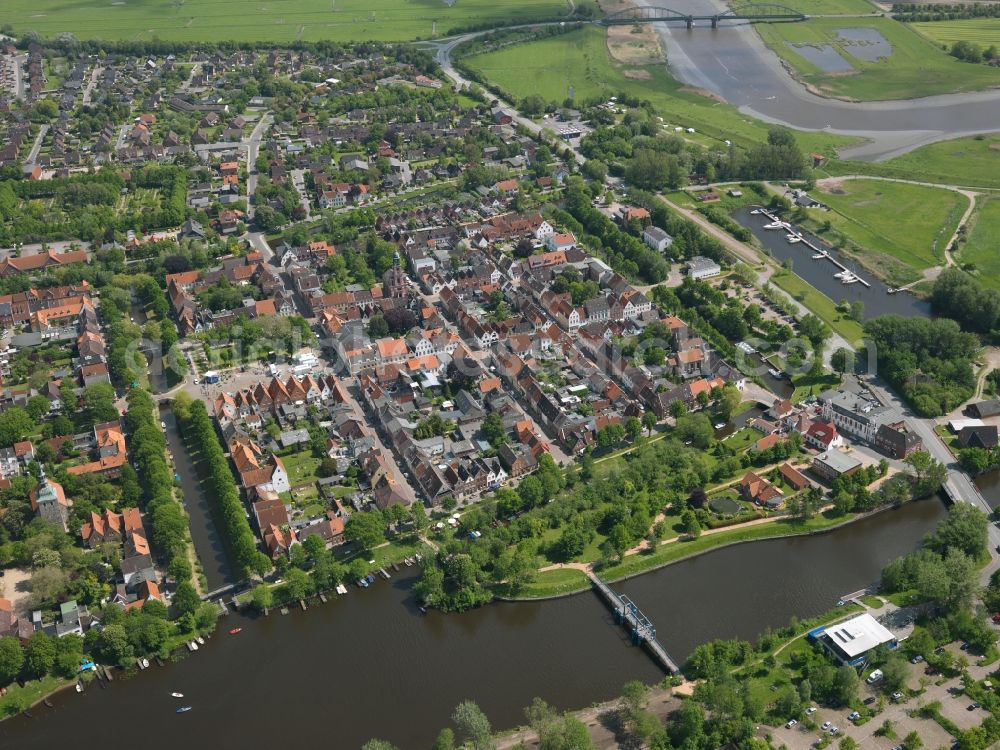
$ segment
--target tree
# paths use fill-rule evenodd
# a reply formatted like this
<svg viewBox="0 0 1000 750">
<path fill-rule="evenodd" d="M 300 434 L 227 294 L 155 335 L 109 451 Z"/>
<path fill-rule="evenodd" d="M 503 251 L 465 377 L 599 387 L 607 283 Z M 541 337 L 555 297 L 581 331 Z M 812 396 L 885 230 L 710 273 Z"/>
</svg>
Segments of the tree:
<svg viewBox="0 0 1000 750">
<path fill-rule="evenodd" d="M 881 668 L 883 672 L 883 679 L 886 689 L 892 691 L 896 691 L 902 689 L 908 678 L 908 667 L 905 659 L 900 654 L 892 654 L 885 662 Z"/>
<path fill-rule="evenodd" d="M 853 370 L 854 362 L 854 353 L 850 350 L 842 347 L 835 350 L 831 356 L 831 367 L 837 372 L 842 374 Z"/>
<path fill-rule="evenodd" d="M 431 750 L 455 750 L 454 737 L 454 732 L 449 728 L 444 728 L 438 735 Z"/>
<path fill-rule="evenodd" d="M 490 412 L 483 421 L 481 427 L 483 435 L 494 449 L 509 441 L 506 430 L 504 426 L 502 418 L 498 412 Z"/>
<path fill-rule="evenodd" d="M 722 416 L 724 420 L 729 421 L 736 410 L 739 406 L 742 400 L 742 396 L 739 390 L 731 384 L 727 384 L 722 388 L 722 392 L 718 404 L 719 415 Z"/>
<path fill-rule="evenodd" d="M 923 741 L 915 730 L 905 736 L 902 742 L 902 747 L 906 750 L 919 750 L 923 745 Z"/>
<path fill-rule="evenodd" d="M 848 705 L 856 698 L 860 680 L 854 668 L 845 665 L 837 669 L 833 681 L 831 693 L 831 697 L 837 705 Z"/>
<path fill-rule="evenodd" d="M 201 601 L 192 584 L 188 581 L 181 581 L 178 585 L 173 598 L 173 604 L 179 613 L 183 614 L 190 613 L 194 613 Z"/>
<path fill-rule="evenodd" d="M 378 739 L 371 739 L 362 746 L 362 750 L 398 750 L 398 748 L 389 742 Z"/>
<path fill-rule="evenodd" d="M 955 503 L 950 508 L 947 518 L 939 524 L 935 532 L 927 537 L 927 546 L 944 555 L 949 549 L 958 549 L 975 560 L 981 560 L 986 556 L 988 549 L 987 536 L 988 520 L 980 510 L 967 503 Z"/>
<path fill-rule="evenodd" d="M 30 636 L 25 655 L 25 664 L 28 674 L 35 678 L 39 678 L 49 673 L 54 664 L 56 656 L 56 646 L 53 638 L 41 631 L 37 631 Z"/>
<path fill-rule="evenodd" d="M 677 437 L 684 441 L 690 441 L 693 446 L 700 449 L 707 448 L 712 442 L 714 438 L 714 431 L 709 417 L 702 413 L 683 415 L 676 420 L 676 429 Z"/>
<path fill-rule="evenodd" d="M 658 423 L 658 419 L 656 415 L 653 411 L 646 411 L 642 417 L 642 426 L 647 430 L 647 434 L 650 435 L 652 431 Z"/>
<path fill-rule="evenodd" d="M 251 597 L 251 601 L 253 606 L 257 611 L 261 612 L 273 606 L 274 597 L 272 588 L 264 582 L 254 587 Z"/>
<path fill-rule="evenodd" d="M 643 427 L 641 421 L 636 417 L 630 417 L 625 424 L 625 430 L 630 440 L 635 441 L 641 434 Z"/>
<path fill-rule="evenodd" d="M 5 685 L 15 679 L 20 672 L 25 660 L 24 653 L 17 638 L 8 636 L 0 639 L 0 685 Z"/>
<path fill-rule="evenodd" d="M 374 509 L 370 511 L 353 513 L 345 524 L 345 534 L 346 538 L 357 543 L 366 550 L 370 550 L 385 541 L 385 521 L 380 511 Z"/>
<path fill-rule="evenodd" d="M 459 704 L 452 715 L 452 719 L 467 741 L 471 743 L 474 750 L 492 750 L 494 746 L 490 722 L 486 716 L 476 703 L 470 700 L 466 700 Z"/>
<path fill-rule="evenodd" d="M 700 535 L 701 531 L 701 527 L 696 514 L 692 510 L 688 509 L 682 513 L 681 520 L 686 534 L 696 540 Z"/>
<path fill-rule="evenodd" d="M 23 440 L 28 433 L 34 429 L 35 425 L 27 411 L 19 407 L 13 407 L 0 414 L 0 447 L 10 447 L 16 442 Z"/>
</svg>

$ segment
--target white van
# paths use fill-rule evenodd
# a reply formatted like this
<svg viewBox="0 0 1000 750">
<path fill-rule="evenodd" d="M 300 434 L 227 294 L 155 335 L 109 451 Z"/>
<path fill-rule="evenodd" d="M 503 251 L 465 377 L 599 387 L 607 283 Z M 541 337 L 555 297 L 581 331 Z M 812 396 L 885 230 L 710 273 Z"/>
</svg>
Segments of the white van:
<svg viewBox="0 0 1000 750">
<path fill-rule="evenodd" d="M 870 674 L 866 680 L 867 684 L 873 684 L 879 682 L 884 677 L 882 670 L 876 669 Z"/>
</svg>

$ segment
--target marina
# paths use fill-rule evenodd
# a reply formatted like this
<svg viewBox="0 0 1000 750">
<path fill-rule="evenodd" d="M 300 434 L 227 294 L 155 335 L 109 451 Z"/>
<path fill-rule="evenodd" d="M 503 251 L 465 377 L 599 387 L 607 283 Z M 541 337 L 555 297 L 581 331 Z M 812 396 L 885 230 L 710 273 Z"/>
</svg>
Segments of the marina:
<svg viewBox="0 0 1000 750">
<path fill-rule="evenodd" d="M 815 260 L 824 260 L 828 261 L 841 270 L 832 275 L 843 284 L 859 283 L 871 289 L 871 284 L 862 278 L 837 259 L 794 229 L 792 225 L 783 221 L 764 207 L 758 207 L 750 211 L 751 214 L 761 215 L 771 220 L 771 223 L 764 225 L 764 230 L 781 228 L 791 230 L 791 233 L 786 235 L 786 239 L 789 244 L 801 243 L 816 253 L 811 257 Z"/>
<path fill-rule="evenodd" d="M 790 245 L 782 234 L 764 229 L 764 225 L 773 221 L 763 215 L 763 209 L 747 207 L 733 211 L 732 217 L 736 222 L 750 230 L 757 242 L 779 262 L 791 261 L 793 273 L 836 303 L 864 302 L 864 309 L 861 318 L 865 320 L 885 314 L 896 314 L 906 317 L 931 315 L 929 303 L 911 294 L 903 293 L 874 277 L 860 274 L 866 283 L 845 284 L 834 275 L 846 269 L 858 275 L 856 269 L 851 268 L 852 261 L 813 233 L 800 229 L 795 232 L 805 241 Z M 832 266 L 828 259 L 838 262 Z"/>
</svg>

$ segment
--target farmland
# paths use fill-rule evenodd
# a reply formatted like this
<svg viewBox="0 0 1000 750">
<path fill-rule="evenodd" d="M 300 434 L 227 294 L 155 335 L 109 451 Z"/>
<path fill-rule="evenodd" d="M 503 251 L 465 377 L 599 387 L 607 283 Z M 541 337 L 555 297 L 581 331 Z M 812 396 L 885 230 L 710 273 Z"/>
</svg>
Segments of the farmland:
<svg viewBox="0 0 1000 750">
<path fill-rule="evenodd" d="M 977 272 L 979 279 L 986 285 L 995 289 L 1000 289 L 1000 232 L 1000 199 L 996 198 L 982 199 L 973 217 L 969 221 L 967 238 L 958 255 L 958 261 L 964 266 L 969 265 L 971 270 Z"/>
<path fill-rule="evenodd" d="M 949 46 L 957 41 L 966 41 L 975 43 L 985 48 L 994 45 L 1000 46 L 1000 19 L 994 18 L 979 18 L 962 20 L 912 23 L 911 27 L 919 33 L 935 43 Z"/>
<path fill-rule="evenodd" d="M 874 180 L 849 180 L 828 185 L 815 193 L 817 198 L 831 207 L 832 211 L 821 215 L 823 219 L 828 219 L 834 229 L 860 248 L 889 257 L 879 265 L 890 268 L 894 259 L 917 271 L 944 264 L 944 246 L 952 235 L 962 214 L 968 206 L 968 199 L 959 193 L 939 188 Z"/>
<path fill-rule="evenodd" d="M 464 58 L 464 63 L 517 100 L 535 93 L 550 101 L 562 103 L 567 97 L 571 86 L 577 102 L 605 98 L 622 93 L 649 100 L 669 123 L 695 128 L 698 133 L 720 142 L 728 138 L 743 144 L 763 141 L 767 135 L 766 125 L 743 115 L 731 107 L 686 88 L 670 76 L 663 65 L 627 66 L 616 63 L 608 54 L 604 29 L 589 26 L 559 36 L 512 46 L 496 51 Z M 829 152 L 854 140 L 832 134 L 796 132 L 796 136 L 805 151 Z"/>
<path fill-rule="evenodd" d="M 493 22 L 500 24 L 516 19 L 522 23 L 553 17 L 568 11 L 565 0 L 506 0 L 502 4 L 485 0 L 464 0 L 449 6 L 439 0 L 275 0 L 265 3 L 248 0 L 100 0 L 4 0 L 0 5 L 0 24 L 10 24 L 16 32 L 33 31 L 48 39 L 69 31 L 81 39 L 197 41 L 268 41 L 279 42 L 306 41 L 397 41 L 445 35 L 450 29 Z"/>
<path fill-rule="evenodd" d="M 1000 84 L 1000 70 L 989 66 L 964 63 L 952 57 L 903 24 L 888 18 L 849 19 L 817 18 L 802 23 L 786 24 L 758 24 L 756 28 L 767 45 L 793 67 L 802 81 L 825 95 L 865 101 L 906 99 L 953 92 L 978 90 Z M 850 65 L 846 71 L 828 72 L 806 57 L 820 51 L 832 55 L 839 55 L 840 63 Z M 868 40 L 855 43 L 842 38 L 845 32 L 855 36 L 866 36 Z M 887 56 L 875 58 L 875 53 L 887 43 L 891 48 Z M 882 36 L 876 47 L 871 40 L 877 39 Z"/>
</svg>

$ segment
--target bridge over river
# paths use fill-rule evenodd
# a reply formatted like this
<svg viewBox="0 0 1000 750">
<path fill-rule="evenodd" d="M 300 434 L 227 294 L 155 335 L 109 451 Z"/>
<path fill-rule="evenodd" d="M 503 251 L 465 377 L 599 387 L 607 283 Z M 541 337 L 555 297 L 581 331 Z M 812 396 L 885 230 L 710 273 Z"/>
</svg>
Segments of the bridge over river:
<svg viewBox="0 0 1000 750">
<path fill-rule="evenodd" d="M 644 646 L 656 662 L 670 674 L 680 674 L 680 668 L 657 639 L 654 625 L 629 598 L 616 592 L 596 574 L 590 572 L 588 574 L 596 591 L 611 608 L 618 623 L 623 625 L 631 634 L 634 644 Z"/>
<path fill-rule="evenodd" d="M 658 6 L 644 7 L 633 7 L 610 14 L 596 22 L 605 26 L 679 22 L 685 23 L 688 28 L 692 28 L 696 21 L 711 21 L 711 28 L 717 28 L 721 21 L 780 22 L 792 22 L 803 21 L 808 18 L 805 14 L 783 6 L 774 4 L 749 4 L 710 14 L 695 14 Z"/>
</svg>

